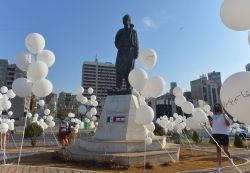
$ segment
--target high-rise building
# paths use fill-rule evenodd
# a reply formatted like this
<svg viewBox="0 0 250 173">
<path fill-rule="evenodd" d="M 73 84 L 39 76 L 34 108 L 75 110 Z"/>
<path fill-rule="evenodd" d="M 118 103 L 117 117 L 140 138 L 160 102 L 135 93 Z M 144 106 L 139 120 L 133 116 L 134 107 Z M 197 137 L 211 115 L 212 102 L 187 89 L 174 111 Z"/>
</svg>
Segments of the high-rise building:
<svg viewBox="0 0 250 173">
<path fill-rule="evenodd" d="M 0 87 L 3 86 L 9 87 L 7 88 L 10 89 L 12 88 L 12 84 L 15 79 L 22 77 L 26 77 L 26 74 L 19 69 L 15 64 L 9 64 L 8 60 L 4 59 L 0 59 Z M 24 117 L 25 112 L 27 112 L 30 108 L 30 98 L 21 98 L 17 96 L 15 98 L 11 100 L 12 104 L 11 110 L 13 111 L 13 117 L 17 118 L 21 118 Z"/>
<path fill-rule="evenodd" d="M 6 76 L 8 68 L 8 60 L 2 59 L 0 59 L 0 87 L 3 86 L 5 86 L 6 82 Z"/>
<path fill-rule="evenodd" d="M 170 93 L 173 94 L 173 90 L 176 86 L 177 88 L 177 83 L 175 82 L 171 82 L 170 85 Z"/>
<path fill-rule="evenodd" d="M 198 79 L 190 82 L 191 88 L 191 93 L 192 99 L 203 100 L 207 102 L 210 106 L 213 106 L 215 104 L 220 102 L 219 100 L 218 85 L 217 83 L 211 80 L 208 80 L 206 76 L 204 75 Z"/>
<path fill-rule="evenodd" d="M 213 71 L 213 72 L 208 73 L 208 80 L 212 81 L 216 83 L 218 88 L 217 89 L 218 94 L 220 95 L 220 89 L 222 84 L 221 79 L 221 74 L 222 73 L 218 72 Z"/>
<path fill-rule="evenodd" d="M 58 117 L 62 116 L 66 116 L 65 112 L 66 113 L 74 111 L 73 110 L 73 105 L 75 98 L 75 96 L 70 93 L 62 92 L 60 92 L 59 95 L 57 105 L 57 114 L 60 116 Z"/>
<path fill-rule="evenodd" d="M 94 60 L 96 61 L 86 61 L 83 63 L 82 70 L 82 88 L 83 86 L 86 91 L 90 86 L 94 89 L 94 93 L 97 97 L 97 101 L 99 102 L 98 111 L 101 111 L 101 109 L 104 104 L 104 102 L 108 93 L 108 90 L 115 88 L 116 84 L 116 72 L 115 65 L 110 62 L 103 63 L 98 61 L 98 59 Z M 123 83 L 123 88 L 125 88 L 125 83 Z"/>
<path fill-rule="evenodd" d="M 245 66 L 246 70 L 246 71 L 250 71 L 250 63 Z"/>
</svg>

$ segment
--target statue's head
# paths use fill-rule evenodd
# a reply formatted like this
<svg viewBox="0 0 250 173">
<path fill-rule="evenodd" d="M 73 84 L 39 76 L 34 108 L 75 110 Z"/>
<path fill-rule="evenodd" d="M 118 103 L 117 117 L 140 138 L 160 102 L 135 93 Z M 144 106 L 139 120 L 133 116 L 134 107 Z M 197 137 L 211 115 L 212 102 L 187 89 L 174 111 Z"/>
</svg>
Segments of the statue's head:
<svg viewBox="0 0 250 173">
<path fill-rule="evenodd" d="M 129 14 L 125 14 L 127 15 L 123 16 L 123 22 L 124 26 L 129 27 L 130 27 L 131 23 L 131 18 Z"/>
</svg>

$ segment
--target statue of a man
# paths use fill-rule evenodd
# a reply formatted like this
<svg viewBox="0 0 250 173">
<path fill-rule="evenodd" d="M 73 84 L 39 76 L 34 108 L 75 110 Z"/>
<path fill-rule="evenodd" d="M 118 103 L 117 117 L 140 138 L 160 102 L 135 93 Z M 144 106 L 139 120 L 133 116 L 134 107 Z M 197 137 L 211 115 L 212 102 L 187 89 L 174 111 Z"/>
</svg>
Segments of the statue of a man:
<svg viewBox="0 0 250 173">
<path fill-rule="evenodd" d="M 134 67 L 135 60 L 138 56 L 139 48 L 137 33 L 135 29 L 133 24 L 131 24 L 131 18 L 128 14 L 123 17 L 123 20 L 124 28 L 120 29 L 117 33 L 115 39 L 115 45 L 118 50 L 116 61 L 116 89 L 121 90 L 122 86 L 123 79 L 125 79 L 126 83 L 126 88 L 130 90 L 131 87 L 128 80 L 128 76 L 130 72 Z"/>
</svg>

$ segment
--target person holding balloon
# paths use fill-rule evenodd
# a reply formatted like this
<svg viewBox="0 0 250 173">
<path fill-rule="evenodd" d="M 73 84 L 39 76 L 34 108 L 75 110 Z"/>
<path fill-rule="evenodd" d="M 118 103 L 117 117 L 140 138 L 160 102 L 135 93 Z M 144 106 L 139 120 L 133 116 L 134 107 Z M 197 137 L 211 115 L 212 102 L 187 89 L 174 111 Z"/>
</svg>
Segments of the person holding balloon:
<svg viewBox="0 0 250 173">
<path fill-rule="evenodd" d="M 228 151 L 229 141 L 229 133 L 230 129 L 229 127 L 231 123 L 232 125 L 232 120 L 225 114 L 221 105 L 222 104 L 215 104 L 213 110 L 215 115 L 209 116 L 209 121 L 212 128 L 212 135 L 215 141 L 217 153 L 218 166 L 217 170 L 220 171 L 222 170 L 221 157 L 221 146 L 226 154 L 230 159 L 230 160 L 233 165 L 233 161 L 230 152 Z"/>
</svg>

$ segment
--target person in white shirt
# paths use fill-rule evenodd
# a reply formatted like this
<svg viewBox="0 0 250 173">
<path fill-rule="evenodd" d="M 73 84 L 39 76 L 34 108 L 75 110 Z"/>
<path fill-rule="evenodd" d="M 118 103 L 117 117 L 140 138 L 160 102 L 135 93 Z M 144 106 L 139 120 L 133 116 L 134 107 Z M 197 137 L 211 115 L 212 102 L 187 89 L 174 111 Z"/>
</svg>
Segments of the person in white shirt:
<svg viewBox="0 0 250 173">
<path fill-rule="evenodd" d="M 221 148 L 218 146 L 222 146 L 224 151 L 230 159 L 231 157 L 231 155 L 228 150 L 229 142 L 229 133 L 230 129 L 229 127 L 232 122 L 232 120 L 225 114 L 221 105 L 219 104 L 215 104 L 214 107 L 213 112 L 214 110 L 214 115 L 211 117 L 209 117 L 211 128 L 212 126 L 212 133 L 213 137 L 216 141 L 218 144 L 218 145 L 216 144 L 217 153 L 218 167 L 218 171 L 220 171 L 222 170 L 221 161 Z M 233 162 L 232 160 L 231 158 L 231 162 Z"/>
</svg>

